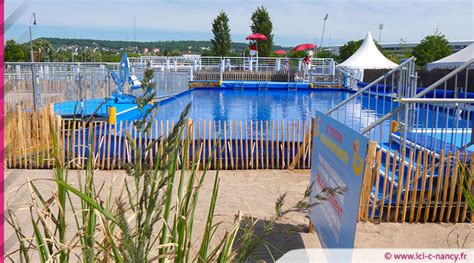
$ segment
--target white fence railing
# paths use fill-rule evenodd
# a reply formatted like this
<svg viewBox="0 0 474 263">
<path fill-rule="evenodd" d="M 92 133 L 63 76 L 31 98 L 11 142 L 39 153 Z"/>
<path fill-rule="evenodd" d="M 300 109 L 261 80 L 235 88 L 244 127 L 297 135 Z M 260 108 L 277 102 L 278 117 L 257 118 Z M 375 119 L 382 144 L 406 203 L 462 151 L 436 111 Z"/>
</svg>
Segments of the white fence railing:
<svg viewBox="0 0 474 263">
<path fill-rule="evenodd" d="M 130 58 L 131 65 L 142 66 L 149 64 L 154 68 L 164 71 L 189 72 L 190 70 L 197 71 L 241 71 L 264 72 L 300 72 L 307 71 L 310 75 L 335 76 L 335 63 L 333 59 L 329 58 L 312 58 L 309 65 L 305 66 L 302 58 L 262 57 L 224 57 L 202 56 L 188 57 L 184 56 L 180 57 L 150 56 L 142 56 L 144 57 Z"/>
<path fill-rule="evenodd" d="M 57 62 L 51 63 L 12 63 L 6 62 L 4 68 L 5 103 L 10 106 L 22 105 L 27 108 L 38 109 L 47 104 L 70 101 L 82 101 L 107 97 L 111 96 L 116 87 L 110 75 L 110 70 L 117 70 L 119 63 L 61 63 Z M 157 96 L 169 96 L 187 90 L 189 80 L 193 78 L 186 72 L 161 71 L 155 68 L 154 71 L 154 79 L 157 89 Z M 144 67 L 136 66 L 131 66 L 130 72 L 141 79 L 143 75 L 143 71 Z M 75 103 L 71 103 L 68 107 L 74 107 Z M 132 94 L 132 91 L 126 91 Z"/>
</svg>

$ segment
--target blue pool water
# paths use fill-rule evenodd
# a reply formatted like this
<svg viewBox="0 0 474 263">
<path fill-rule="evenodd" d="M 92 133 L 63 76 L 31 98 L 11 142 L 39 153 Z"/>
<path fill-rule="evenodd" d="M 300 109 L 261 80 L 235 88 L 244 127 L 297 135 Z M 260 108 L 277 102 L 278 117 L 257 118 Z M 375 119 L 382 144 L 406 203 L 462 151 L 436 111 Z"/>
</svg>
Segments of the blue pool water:
<svg viewBox="0 0 474 263">
<path fill-rule="evenodd" d="M 314 116 L 316 110 L 324 112 L 328 110 L 340 102 L 348 97 L 351 93 L 345 91 L 335 90 L 312 90 L 308 89 L 290 90 L 272 89 L 266 90 L 248 89 L 244 90 L 224 89 L 194 89 L 186 92 L 161 102 L 156 118 L 159 120 L 177 120 L 181 112 L 187 103 L 192 103 L 192 109 L 189 117 L 194 120 L 251 120 L 255 121 L 260 120 L 307 120 Z"/>
<path fill-rule="evenodd" d="M 317 111 L 326 112 L 350 96 L 351 92 L 344 90 L 316 89 L 300 88 L 296 90 L 280 89 L 230 89 L 200 88 L 186 91 L 175 96 L 160 101 L 156 121 L 177 121 L 183 109 L 189 103 L 193 104 L 189 116 L 192 120 L 215 121 L 217 126 L 219 121 L 240 121 L 244 122 L 255 121 L 295 121 L 309 122 L 311 118 Z M 374 121 L 400 105 L 388 98 L 376 97 L 372 95 L 359 97 L 354 101 L 340 108 L 331 115 L 357 131 L 367 126 Z M 101 107 L 97 114 L 107 116 L 107 107 L 115 106 L 117 110 L 117 122 L 124 121 L 132 121 L 138 118 L 139 114 L 135 104 L 119 102 L 115 103 L 113 99 L 109 99 L 106 104 Z M 439 128 L 439 123 L 445 123 L 450 127 L 452 116 L 446 112 L 435 112 L 429 109 L 418 109 L 416 119 L 425 127 Z M 374 130 L 371 138 L 383 143 L 389 141 L 390 120 L 382 123 L 382 128 Z M 63 115 L 71 115 L 74 111 L 77 102 L 66 102 L 55 105 L 56 112 Z M 87 116 L 99 105 L 102 99 L 95 99 L 82 102 Z M 458 123 L 455 127 L 470 127 L 470 123 Z"/>
</svg>

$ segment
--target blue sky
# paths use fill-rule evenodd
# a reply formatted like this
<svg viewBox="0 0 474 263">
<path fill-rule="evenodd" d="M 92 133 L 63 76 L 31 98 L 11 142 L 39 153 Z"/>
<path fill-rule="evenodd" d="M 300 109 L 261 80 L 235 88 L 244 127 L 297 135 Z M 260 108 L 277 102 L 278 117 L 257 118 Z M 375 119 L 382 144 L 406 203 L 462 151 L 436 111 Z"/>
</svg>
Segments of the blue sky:
<svg viewBox="0 0 474 263">
<path fill-rule="evenodd" d="M 19 16 L 11 19 L 14 23 L 6 26 L 5 38 L 24 42 L 28 41 L 28 25 L 31 13 L 36 12 L 38 25 L 33 28 L 33 38 L 42 36 L 53 37 L 119 40 L 134 40 L 133 21 L 136 16 L 136 41 L 179 40 L 207 40 L 212 37 L 211 28 L 212 19 L 222 10 L 229 14 L 232 39 L 237 42 L 245 42 L 244 37 L 249 34 L 250 16 L 257 6 L 264 5 L 269 11 L 273 24 L 276 44 L 291 46 L 301 43 L 310 42 L 320 43 L 324 14 L 329 13 L 324 40 L 324 46 L 342 44 L 349 40 L 363 38 L 369 30 L 377 40 L 379 35 L 378 25 L 383 22 L 382 42 L 399 43 L 401 38 L 406 41 L 419 41 L 425 36 L 434 32 L 436 27 L 450 40 L 474 40 L 474 5 L 472 0 L 357 0 L 353 1 L 345 0 L 276 0 L 272 1 L 226 0 L 206 0 L 202 1 L 182 0 L 138 0 L 134 1 L 116 0 L 93 1 L 89 0 L 5 0 L 5 17 L 8 18 L 20 5 L 25 7 L 18 11 Z"/>
</svg>

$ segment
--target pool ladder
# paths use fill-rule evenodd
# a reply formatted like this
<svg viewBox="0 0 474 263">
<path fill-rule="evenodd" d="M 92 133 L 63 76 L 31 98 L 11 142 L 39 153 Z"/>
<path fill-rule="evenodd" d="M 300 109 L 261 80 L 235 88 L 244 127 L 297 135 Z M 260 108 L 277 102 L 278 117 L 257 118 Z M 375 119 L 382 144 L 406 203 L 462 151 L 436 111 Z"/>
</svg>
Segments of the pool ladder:
<svg viewBox="0 0 474 263">
<path fill-rule="evenodd" d="M 234 89 L 237 90 L 243 90 L 244 88 L 244 82 L 242 81 L 238 82 L 235 82 Z"/>
<path fill-rule="evenodd" d="M 265 83 L 259 82 L 257 82 L 257 86 L 258 90 L 268 90 L 268 82 L 263 82 Z"/>
<path fill-rule="evenodd" d="M 288 90 L 292 90 L 296 91 L 297 89 L 297 82 L 288 82 Z"/>
</svg>

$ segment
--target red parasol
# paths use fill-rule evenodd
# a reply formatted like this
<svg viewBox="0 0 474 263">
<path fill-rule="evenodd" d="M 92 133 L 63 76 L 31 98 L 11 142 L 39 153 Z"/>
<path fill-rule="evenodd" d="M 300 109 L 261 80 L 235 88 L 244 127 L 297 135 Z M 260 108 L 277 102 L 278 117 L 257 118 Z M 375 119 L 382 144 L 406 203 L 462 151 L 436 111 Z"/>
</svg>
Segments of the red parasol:
<svg viewBox="0 0 474 263">
<path fill-rule="evenodd" d="M 252 34 L 246 37 L 246 40 L 266 40 L 268 39 L 265 35 L 257 33 L 253 33 L 255 34 Z"/>
<path fill-rule="evenodd" d="M 268 39 L 265 35 L 257 33 L 253 33 L 255 34 L 252 34 L 246 37 L 246 40 L 254 40 L 255 42 L 255 50 L 258 50 L 257 43 L 258 43 L 258 40 L 266 40 Z M 258 56 L 258 51 L 257 52 L 257 58 Z M 252 57 L 252 54 L 251 55 Z"/>
<path fill-rule="evenodd" d="M 292 51 L 303 51 L 309 49 L 313 49 L 317 47 L 315 46 L 317 45 L 308 43 L 306 44 L 301 44 L 293 48 Z"/>
<path fill-rule="evenodd" d="M 288 53 L 284 50 L 277 50 L 273 52 L 277 55 L 284 55 Z"/>
</svg>

